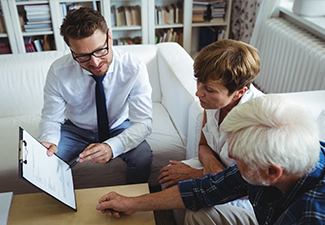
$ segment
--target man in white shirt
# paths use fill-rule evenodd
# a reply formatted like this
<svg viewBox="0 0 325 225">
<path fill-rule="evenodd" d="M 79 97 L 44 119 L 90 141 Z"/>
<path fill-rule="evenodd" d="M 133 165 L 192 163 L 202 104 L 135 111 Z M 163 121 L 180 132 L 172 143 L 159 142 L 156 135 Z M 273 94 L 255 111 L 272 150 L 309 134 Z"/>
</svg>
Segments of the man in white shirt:
<svg viewBox="0 0 325 225">
<path fill-rule="evenodd" d="M 152 131 L 152 115 L 151 88 L 146 67 L 144 63 L 128 53 L 112 49 L 112 38 L 103 16 L 97 11 L 87 8 L 70 11 L 61 26 L 61 34 L 72 52 L 55 61 L 50 67 L 44 89 L 44 106 L 42 112 L 42 116 L 39 126 L 40 134 L 39 139 L 48 149 L 48 156 L 56 154 L 67 162 L 72 160 L 79 156 L 81 162 L 90 161 L 94 163 L 105 163 L 114 158 L 120 157 L 127 163 L 126 178 L 127 183 L 147 182 L 150 175 L 153 156 L 151 149 L 145 139 Z M 104 96 L 98 97 L 101 90 Z M 106 116 L 99 115 L 104 111 Z M 98 103 L 100 98 L 104 104 Z M 98 90 L 96 85 L 102 85 Z M 102 83 L 98 83 L 97 79 L 100 79 Z"/>
</svg>

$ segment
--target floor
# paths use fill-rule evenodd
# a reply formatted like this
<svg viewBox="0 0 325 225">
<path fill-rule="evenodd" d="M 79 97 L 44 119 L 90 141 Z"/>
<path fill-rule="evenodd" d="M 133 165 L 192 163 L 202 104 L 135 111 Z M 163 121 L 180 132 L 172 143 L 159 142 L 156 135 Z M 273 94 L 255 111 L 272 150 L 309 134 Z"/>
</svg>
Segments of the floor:
<svg viewBox="0 0 325 225">
<path fill-rule="evenodd" d="M 173 215 L 173 211 L 171 210 L 162 210 L 160 211 L 154 211 L 155 221 L 156 221 L 156 225 L 177 225 Z M 157 187 L 150 187 L 150 191 L 151 193 L 161 191 L 161 187 L 159 186 L 155 186 Z"/>
</svg>

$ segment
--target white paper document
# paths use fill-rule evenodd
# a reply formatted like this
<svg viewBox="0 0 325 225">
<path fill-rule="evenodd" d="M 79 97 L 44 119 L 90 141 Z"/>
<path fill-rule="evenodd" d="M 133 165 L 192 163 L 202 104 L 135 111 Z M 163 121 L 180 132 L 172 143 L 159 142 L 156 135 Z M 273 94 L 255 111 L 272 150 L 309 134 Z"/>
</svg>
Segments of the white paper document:
<svg viewBox="0 0 325 225">
<path fill-rule="evenodd" d="M 0 193 L 0 225 L 6 225 L 7 223 L 9 213 L 12 199 L 13 195 L 13 192 L 7 192 L 5 193 Z"/>
<path fill-rule="evenodd" d="M 73 180 L 72 172 L 68 164 L 55 155 L 50 157 L 46 155 L 47 149 L 43 145 L 31 136 L 31 135 L 21 128 L 20 129 L 19 171 L 20 177 L 26 180 L 37 187 L 42 190 L 46 193 L 60 201 L 70 207 L 76 210 L 76 203 Z"/>
</svg>

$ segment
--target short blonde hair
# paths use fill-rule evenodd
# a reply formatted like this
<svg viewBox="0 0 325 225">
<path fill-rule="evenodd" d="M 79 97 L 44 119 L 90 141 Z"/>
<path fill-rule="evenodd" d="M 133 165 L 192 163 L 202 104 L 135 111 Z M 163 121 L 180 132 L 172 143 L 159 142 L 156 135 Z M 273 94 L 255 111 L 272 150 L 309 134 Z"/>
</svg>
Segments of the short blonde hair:
<svg viewBox="0 0 325 225">
<path fill-rule="evenodd" d="M 198 54 L 194 61 L 194 75 L 200 83 L 217 82 L 223 84 L 229 91 L 231 95 L 234 91 L 239 90 L 246 86 L 249 88 L 250 85 L 259 73 L 260 69 L 260 60 L 258 52 L 254 47 L 243 42 L 227 39 L 229 40 L 221 40 L 213 43 L 203 48 Z"/>
</svg>

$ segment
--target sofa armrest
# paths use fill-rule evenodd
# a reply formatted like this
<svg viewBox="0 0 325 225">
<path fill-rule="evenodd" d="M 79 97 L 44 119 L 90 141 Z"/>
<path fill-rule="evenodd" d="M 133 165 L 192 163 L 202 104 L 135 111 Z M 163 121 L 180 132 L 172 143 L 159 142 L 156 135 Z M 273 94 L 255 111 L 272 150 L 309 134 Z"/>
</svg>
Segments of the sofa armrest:
<svg viewBox="0 0 325 225">
<path fill-rule="evenodd" d="M 201 135 L 201 131 L 203 119 L 203 109 L 200 105 L 199 101 L 194 101 L 190 107 L 189 113 L 188 124 L 188 137 L 187 144 L 186 159 L 190 159 L 198 156 L 198 146 L 200 139 Z"/>
<path fill-rule="evenodd" d="M 320 140 L 325 141 L 325 90 L 316 90 L 314 91 L 295 92 L 285 93 L 281 93 L 277 94 L 291 99 L 304 106 L 309 110 L 312 116 L 316 121 L 319 128 L 319 130 Z"/>
<path fill-rule="evenodd" d="M 193 60 L 183 48 L 176 43 L 163 43 L 157 45 L 158 49 L 157 53 L 158 70 L 161 92 L 161 103 L 166 109 L 185 146 L 187 142 L 188 128 L 188 115 L 190 106 L 196 99 L 195 93 L 196 91 L 196 82 L 194 79 L 193 64 Z"/>
<path fill-rule="evenodd" d="M 295 101 L 300 104 L 304 105 L 310 112 L 314 119 L 315 119 L 320 115 L 321 111 L 325 109 L 325 90 L 318 90 L 314 91 L 295 92 L 285 93 L 279 93 L 277 94 L 291 99 Z"/>
</svg>

